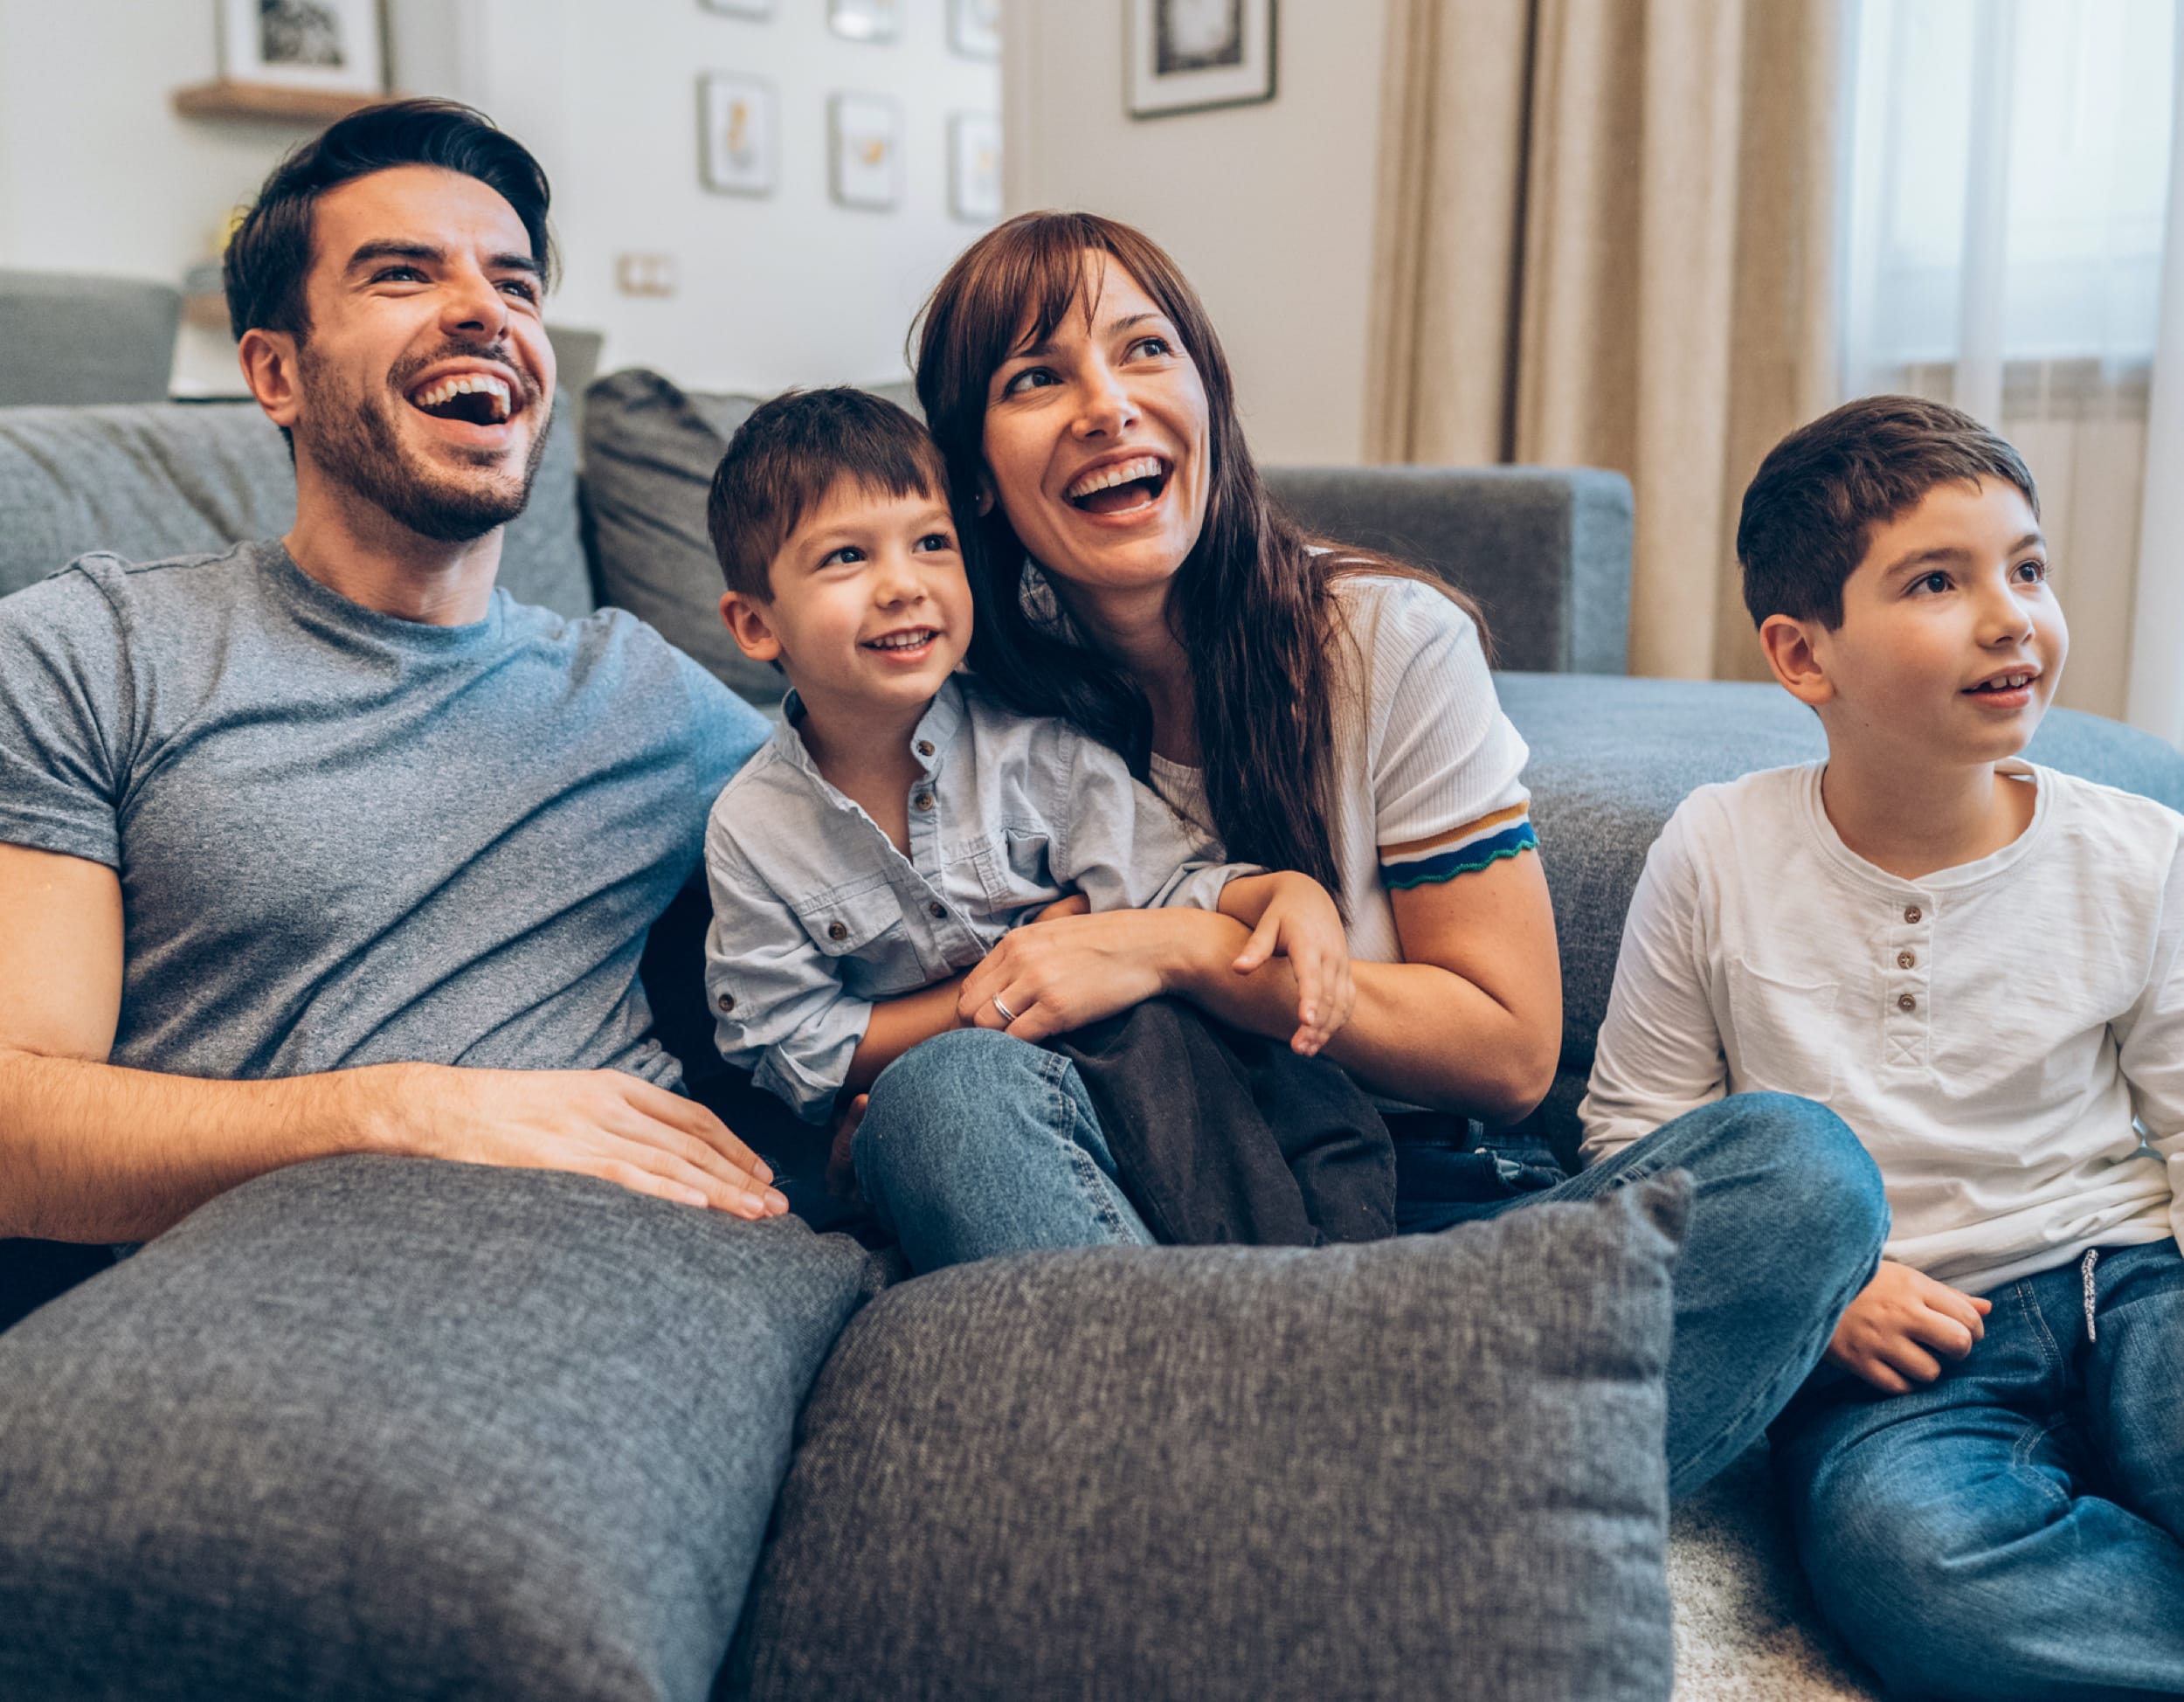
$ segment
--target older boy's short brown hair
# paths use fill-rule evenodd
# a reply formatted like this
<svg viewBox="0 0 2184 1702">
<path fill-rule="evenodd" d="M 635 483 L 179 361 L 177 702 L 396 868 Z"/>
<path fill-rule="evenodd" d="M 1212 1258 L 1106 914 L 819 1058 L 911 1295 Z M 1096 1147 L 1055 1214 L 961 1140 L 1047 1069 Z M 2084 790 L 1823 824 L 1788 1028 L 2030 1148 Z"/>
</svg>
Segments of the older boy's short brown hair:
<svg viewBox="0 0 2184 1702">
<path fill-rule="evenodd" d="M 708 502 L 708 531 L 729 590 L 770 603 L 773 595 L 768 571 L 773 557 L 805 515 L 843 478 L 896 497 L 926 493 L 945 502 L 946 475 L 939 451 L 925 428 L 901 406 L 869 392 L 846 386 L 808 391 L 791 391 L 760 405 L 736 432 L 713 477 Z"/>
<path fill-rule="evenodd" d="M 1883 395 L 1856 399 L 1787 434 L 1766 457 L 1745 493 L 1736 540 L 1746 606 L 1757 626 L 1773 614 L 1820 621 L 1831 631 L 1842 622 L 1842 587 L 1864 556 L 1875 528 L 1905 514 L 1939 484 L 1997 479 L 2016 487 L 2038 516 L 2039 502 L 2034 478 L 2013 446 L 1968 415 L 1946 405 L 1908 396 Z"/>
</svg>

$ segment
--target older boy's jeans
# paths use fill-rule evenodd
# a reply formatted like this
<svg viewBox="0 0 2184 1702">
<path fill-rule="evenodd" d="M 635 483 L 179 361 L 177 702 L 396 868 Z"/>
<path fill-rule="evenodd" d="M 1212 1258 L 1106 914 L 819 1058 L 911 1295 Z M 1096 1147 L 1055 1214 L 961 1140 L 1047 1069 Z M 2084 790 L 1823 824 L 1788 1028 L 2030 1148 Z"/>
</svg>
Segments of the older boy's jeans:
<svg viewBox="0 0 2184 1702">
<path fill-rule="evenodd" d="M 2093 1268 L 2090 1323 L 2084 1264 L 2076 1262 L 1992 1290 L 1983 1339 L 1931 1385 L 1889 1396 L 1830 1366 L 1799 1393 L 1773 1429 L 1775 1470 L 1789 1505 L 1798 1546 L 1823 1612 L 1898 1697 L 2074 1701 L 2184 1692 L 2184 1259 L 2170 1240 L 2102 1250 Z"/>
<path fill-rule="evenodd" d="M 1668 1374 L 1668 1454 L 1672 1496 L 1686 1495 L 1752 1443 L 1821 1358 L 1841 1311 L 1875 1273 L 1888 1218 L 1877 1172 L 1847 1126 L 1821 1106 L 1785 1095 L 1736 1096 L 1683 1117 L 1595 1167 L 1552 1187 L 1469 1207 L 1469 1216 L 1489 1216 L 1541 1201 L 1582 1200 L 1670 1167 L 1690 1170 L 1697 1185 L 1693 1214 L 1676 1279 L 1676 1333 Z M 1056 1055 L 992 1030 L 957 1030 L 923 1043 L 892 1065 L 876 1081 L 853 1149 L 862 1190 L 918 1272 L 1014 1250 L 1150 1242 L 1151 1236 L 1115 1180 L 1113 1160 L 1075 1069 Z"/>
</svg>

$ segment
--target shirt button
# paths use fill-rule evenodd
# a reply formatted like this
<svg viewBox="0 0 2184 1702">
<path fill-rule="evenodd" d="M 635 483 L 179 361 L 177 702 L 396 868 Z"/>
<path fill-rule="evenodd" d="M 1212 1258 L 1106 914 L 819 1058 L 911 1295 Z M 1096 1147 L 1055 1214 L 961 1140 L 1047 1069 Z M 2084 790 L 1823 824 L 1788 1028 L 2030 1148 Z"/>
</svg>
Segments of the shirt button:
<svg viewBox="0 0 2184 1702">
<path fill-rule="evenodd" d="M 920 792 L 914 797 L 913 801 L 915 807 L 921 812 L 929 812 L 933 808 L 934 801 L 932 794 L 929 792 Z"/>
<path fill-rule="evenodd" d="M 723 993 L 717 997 L 716 1003 L 719 1009 L 724 1013 L 731 1012 L 735 1008 L 736 1000 L 732 994 Z"/>
<path fill-rule="evenodd" d="M 1898 953 L 1896 960 L 1898 967 L 1906 970 L 1912 968 L 1916 963 L 1916 955 L 1908 949 Z"/>
<path fill-rule="evenodd" d="M 944 905 L 936 901 L 928 903 L 928 915 L 935 920 L 944 919 L 947 914 Z"/>
<path fill-rule="evenodd" d="M 1909 1014 L 1916 1008 L 1917 1001 L 1915 996 L 1907 993 L 1899 996 L 1897 1001 L 1898 1008 Z"/>
<path fill-rule="evenodd" d="M 929 758 L 934 755 L 936 748 L 930 740 L 919 740 L 916 746 L 916 753 L 922 757 Z"/>
<path fill-rule="evenodd" d="M 839 942 L 846 938 L 848 931 L 846 925 L 841 922 L 838 920 L 830 923 L 826 931 L 829 939 Z"/>
<path fill-rule="evenodd" d="M 1916 924 L 1922 920 L 1923 913 L 1918 905 L 1907 906 L 1904 912 L 1904 918 L 1906 924 Z"/>
</svg>

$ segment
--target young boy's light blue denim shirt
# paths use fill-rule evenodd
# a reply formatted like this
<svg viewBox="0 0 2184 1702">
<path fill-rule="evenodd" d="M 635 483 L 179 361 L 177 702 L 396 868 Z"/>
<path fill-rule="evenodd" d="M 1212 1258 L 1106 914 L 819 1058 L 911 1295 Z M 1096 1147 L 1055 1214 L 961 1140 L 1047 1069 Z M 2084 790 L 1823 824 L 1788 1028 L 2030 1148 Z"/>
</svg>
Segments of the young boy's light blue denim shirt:
<svg viewBox="0 0 2184 1702">
<path fill-rule="evenodd" d="M 934 698 L 910 737 L 920 771 L 908 796 L 909 855 L 901 854 L 867 813 L 822 777 L 796 728 L 802 710 L 792 691 L 776 735 L 725 787 L 710 813 L 704 852 L 714 913 L 707 940 L 706 984 L 722 1055 L 812 1122 L 827 1117 L 876 1000 L 915 992 L 978 963 L 1008 931 L 1070 890 L 1083 893 L 1094 910 L 1180 905 L 1213 910 L 1228 880 L 1260 870 L 1227 863 L 1109 748 L 1052 719 L 1019 717 L 991 702 L 974 684 L 951 678 Z"/>
</svg>

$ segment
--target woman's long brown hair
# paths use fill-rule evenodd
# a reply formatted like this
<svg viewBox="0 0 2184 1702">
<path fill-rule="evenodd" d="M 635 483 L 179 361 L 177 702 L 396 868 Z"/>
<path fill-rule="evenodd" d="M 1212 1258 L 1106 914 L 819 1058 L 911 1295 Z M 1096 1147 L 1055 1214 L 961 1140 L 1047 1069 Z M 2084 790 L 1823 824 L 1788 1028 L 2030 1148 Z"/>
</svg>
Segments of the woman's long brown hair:
<svg viewBox="0 0 2184 1702">
<path fill-rule="evenodd" d="M 1306 532 L 1273 502 L 1251 460 L 1235 411 L 1230 368 L 1200 300 L 1167 254 L 1139 231 L 1092 213 L 1046 211 L 1019 215 L 987 233 L 957 258 L 924 308 L 917 334 L 916 388 L 929 426 L 943 453 L 957 515 L 971 515 L 986 479 L 983 444 L 991 377 L 1014 350 L 1046 341 L 1071 311 L 1089 313 L 1098 253 L 1112 255 L 1171 320 L 1207 395 L 1210 483 L 1201 535 L 1171 583 L 1168 618 L 1190 664 L 1207 811 L 1230 858 L 1310 875 L 1342 903 L 1342 881 L 1330 827 L 1334 799 L 1333 709 L 1344 677 L 1332 654 L 1337 618 L 1330 587 L 1342 575 L 1365 570 L 1426 580 L 1478 617 L 1475 605 L 1437 578 L 1366 550 L 1332 546 Z M 1030 617 L 1019 591 L 1025 551 L 998 500 L 984 520 L 962 529 L 977 619 L 969 660 L 984 683 L 1019 713 L 1058 716 L 1120 751 L 1140 778 L 1148 775 L 1153 717 L 1137 680 L 1099 652 Z"/>
</svg>

